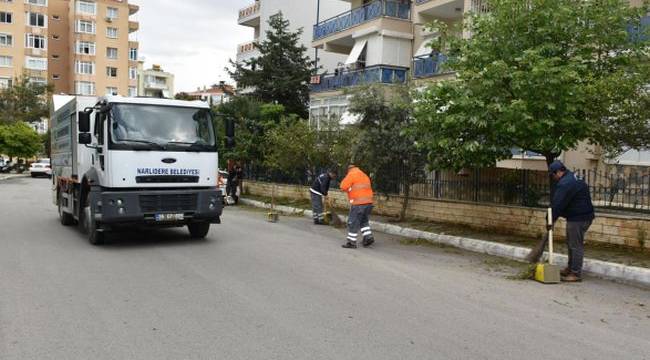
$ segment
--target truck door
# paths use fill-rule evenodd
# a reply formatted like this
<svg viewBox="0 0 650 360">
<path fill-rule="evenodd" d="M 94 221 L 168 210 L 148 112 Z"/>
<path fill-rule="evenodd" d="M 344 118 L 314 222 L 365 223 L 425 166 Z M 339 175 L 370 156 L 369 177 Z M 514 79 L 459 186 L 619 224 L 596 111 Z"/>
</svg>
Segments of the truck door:
<svg viewBox="0 0 650 360">
<path fill-rule="evenodd" d="M 105 173 L 107 148 L 106 133 L 106 128 L 107 118 L 106 113 L 95 112 L 94 130 L 94 134 L 97 144 L 93 158 L 93 166 L 97 172 L 101 184 L 107 185 L 107 180 Z"/>
</svg>

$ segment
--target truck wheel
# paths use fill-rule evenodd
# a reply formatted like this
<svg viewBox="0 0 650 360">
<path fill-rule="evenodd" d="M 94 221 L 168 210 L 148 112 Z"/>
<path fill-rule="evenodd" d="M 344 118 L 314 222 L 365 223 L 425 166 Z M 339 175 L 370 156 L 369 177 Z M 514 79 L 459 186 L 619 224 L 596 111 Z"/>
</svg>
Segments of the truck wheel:
<svg viewBox="0 0 650 360">
<path fill-rule="evenodd" d="M 63 211 L 62 204 L 62 200 L 60 196 L 59 197 L 57 202 L 58 207 L 58 211 L 61 224 L 65 226 L 69 226 L 74 224 L 74 217 L 70 214 Z"/>
<path fill-rule="evenodd" d="M 98 231 L 96 222 L 94 219 L 94 214 L 91 208 L 88 204 L 83 211 L 83 219 L 82 219 L 84 230 L 88 238 L 89 243 L 93 245 L 102 245 L 105 240 L 105 233 Z"/>
<path fill-rule="evenodd" d="M 192 238 L 199 239 L 205 238 L 209 232 L 210 224 L 211 223 L 204 222 L 200 223 L 194 223 L 188 224 L 188 229 Z"/>
</svg>

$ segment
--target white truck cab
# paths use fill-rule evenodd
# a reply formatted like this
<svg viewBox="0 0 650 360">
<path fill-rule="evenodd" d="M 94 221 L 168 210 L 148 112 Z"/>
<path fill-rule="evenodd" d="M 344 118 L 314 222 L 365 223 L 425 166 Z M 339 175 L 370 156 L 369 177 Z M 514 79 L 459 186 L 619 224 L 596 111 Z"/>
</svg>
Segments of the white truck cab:
<svg viewBox="0 0 650 360">
<path fill-rule="evenodd" d="M 54 202 L 58 207 L 61 222 L 66 226 L 78 222 L 86 232 L 91 243 L 100 245 L 104 240 L 104 234 L 118 228 L 131 225 L 167 226 L 187 226 L 192 237 L 201 238 L 206 237 L 211 223 L 220 223 L 224 194 L 217 188 L 218 174 L 217 139 L 209 106 L 202 102 L 147 98 L 59 96 L 53 98 L 52 129 L 52 162 Z"/>
</svg>

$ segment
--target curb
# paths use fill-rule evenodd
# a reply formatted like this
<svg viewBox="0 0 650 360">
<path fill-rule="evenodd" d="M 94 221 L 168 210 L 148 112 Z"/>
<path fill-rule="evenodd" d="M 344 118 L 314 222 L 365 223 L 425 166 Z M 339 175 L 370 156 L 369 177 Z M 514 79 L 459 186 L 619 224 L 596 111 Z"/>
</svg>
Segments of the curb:
<svg viewBox="0 0 650 360">
<path fill-rule="evenodd" d="M 373 221 L 369 221 L 374 230 L 393 235 L 416 239 L 423 239 L 433 243 L 442 244 L 474 252 L 503 257 L 526 263 L 525 258 L 531 249 L 521 247 L 462 237 L 434 233 Z M 610 280 L 636 284 L 650 287 L 650 269 L 585 258 L 583 268 L 586 273 Z M 313 211 L 284 206 L 275 206 L 274 209 L 282 213 L 292 215 L 300 215 L 311 218 Z M 240 199 L 241 204 L 263 208 L 270 208 L 270 204 L 254 200 Z M 566 255 L 555 254 L 556 263 L 566 263 L 568 259 Z M 340 216 L 346 222 L 348 217 Z M 545 251 L 544 260 L 549 255 Z"/>
<path fill-rule="evenodd" d="M 22 177 L 27 177 L 27 175 L 23 174 L 10 174 L 8 175 L 0 176 L 0 181 L 8 180 L 10 179 Z"/>
</svg>

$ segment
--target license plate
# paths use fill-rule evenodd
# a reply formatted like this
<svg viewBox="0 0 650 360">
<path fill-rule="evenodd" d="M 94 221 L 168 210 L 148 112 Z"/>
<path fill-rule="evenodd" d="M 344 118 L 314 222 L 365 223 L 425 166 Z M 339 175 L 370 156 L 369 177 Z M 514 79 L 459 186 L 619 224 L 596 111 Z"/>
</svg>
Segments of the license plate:
<svg viewBox="0 0 650 360">
<path fill-rule="evenodd" d="M 182 213 L 178 213 L 172 214 L 166 213 L 168 214 L 155 214 L 155 221 L 160 222 L 180 221 L 184 220 L 184 214 Z"/>
</svg>

